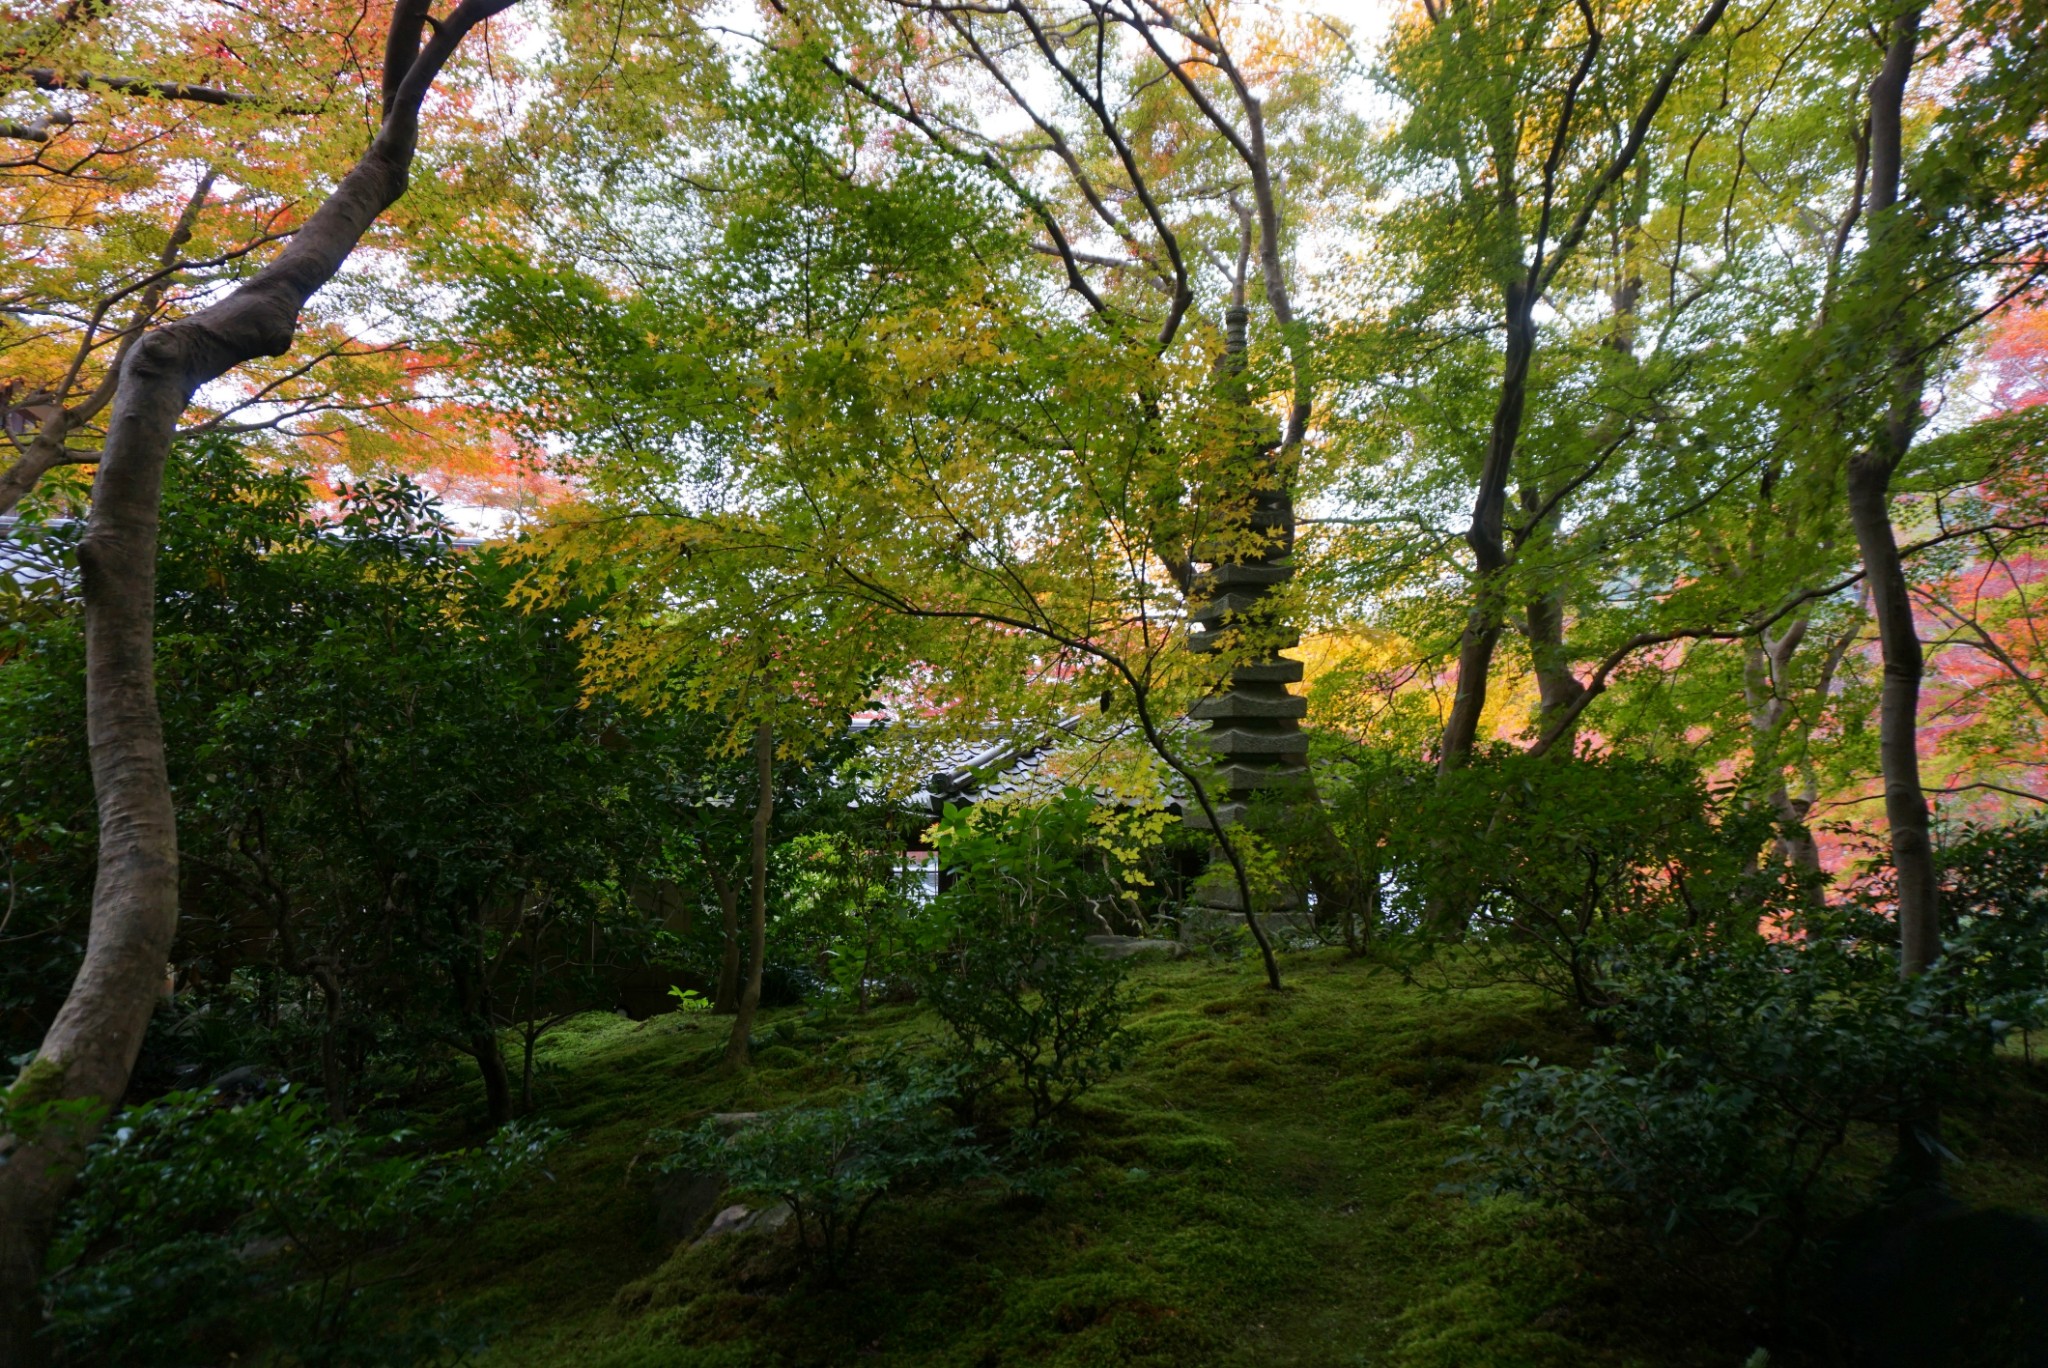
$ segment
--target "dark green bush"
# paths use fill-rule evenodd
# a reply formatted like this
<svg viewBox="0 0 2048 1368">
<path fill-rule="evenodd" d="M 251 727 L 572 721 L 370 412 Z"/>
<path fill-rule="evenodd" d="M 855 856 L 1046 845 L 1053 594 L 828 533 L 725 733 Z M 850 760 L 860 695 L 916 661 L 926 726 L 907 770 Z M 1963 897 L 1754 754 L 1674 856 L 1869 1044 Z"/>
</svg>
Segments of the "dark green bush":
<svg viewBox="0 0 2048 1368">
<path fill-rule="evenodd" d="M 2002 1044 L 2048 1020 L 2048 918 L 2036 916 L 2038 892 L 2027 888 L 2025 903 L 1961 919 L 1940 961 L 1923 977 L 1899 980 L 1890 923 L 1863 906 L 1812 910 L 1792 918 L 1782 939 L 1735 937 L 1665 948 L 1639 947 L 1617 962 L 1607 988 L 1618 1000 L 1601 1014 L 1621 1041 L 1581 1069 L 1530 1064 L 1488 1098 L 1480 1128 L 1487 1185 L 1577 1207 L 1601 1219 L 1630 1221 L 1738 1245 L 1767 1232 L 1796 1248 L 1818 1226 L 1868 1196 L 1838 1189 L 1842 1149 L 1858 1126 L 1905 1128 L 1920 1144 L 1939 1145 L 1938 1138 L 1913 1129 L 1973 1086 Z"/>
<path fill-rule="evenodd" d="M 554 1134 L 508 1125 L 480 1149 L 422 1153 L 406 1132 L 379 1134 L 326 1124 L 323 1113 L 290 1090 L 232 1106 L 218 1094 L 181 1093 L 121 1114 L 94 1145 L 51 1255 L 47 1292 L 60 1358 L 77 1363 L 215 1364 L 259 1350 L 284 1363 L 374 1365 L 455 1361 L 475 1346 L 475 1335 L 456 1326 L 399 1319 L 383 1298 L 418 1268 L 407 1256 L 421 1237 L 470 1220 L 509 1185 L 537 1168 Z"/>
<path fill-rule="evenodd" d="M 778 949 L 788 958 L 815 966 L 815 976 L 865 1011 L 873 994 L 888 994 L 910 965 L 920 937 L 919 904 L 913 892 L 923 876 L 902 859 L 900 842 L 884 823 L 851 815 L 841 826 L 803 834 L 776 851 L 776 872 L 782 892 L 781 904 L 770 930 L 771 969 Z"/>
<path fill-rule="evenodd" d="M 848 1100 L 829 1106 L 792 1106 L 738 1122 L 713 1118 L 692 1131 L 658 1131 L 649 1139 L 665 1153 L 656 1166 L 660 1172 L 712 1173 L 723 1177 L 734 1195 L 788 1203 L 805 1257 L 833 1281 L 855 1253 L 864 1217 L 880 1198 L 938 1184 L 964 1182 L 993 1172 L 991 1157 L 973 1141 L 973 1131 L 954 1126 L 946 1111 L 955 1089 L 949 1071 L 914 1068 L 872 1081 Z"/>
<path fill-rule="evenodd" d="M 1496 750 L 1442 781 L 1414 789 L 1416 799 L 1384 836 L 1410 923 L 1467 941 L 1470 955 L 1506 979 L 1528 982 L 1588 1010 L 1614 1005 L 1607 960 L 1622 948 L 1671 934 L 1739 936 L 1752 934 L 1761 920 L 1805 906 L 1810 890 L 1794 872 L 1758 861 L 1772 833 L 1772 818 L 1753 805 L 1718 800 L 1688 763 L 1589 754 L 1567 759 Z"/>
<path fill-rule="evenodd" d="M 1967 979 L 1970 994 L 1986 1001 L 2003 995 L 2048 991 L 2048 816 L 2039 816 L 2005 825 L 1972 825 L 1955 834 L 1939 849 L 1940 903 L 1947 948 L 1944 958 L 1944 972 Z M 1876 902 L 1885 902 L 1881 880 Z"/>
<path fill-rule="evenodd" d="M 967 1104 L 1005 1080 L 1014 1080 L 1030 1106 L 1033 1126 L 1045 1124 L 1077 1096 L 1126 1064 L 1135 1041 L 1124 1025 L 1129 1009 L 1126 962 L 1108 959 L 1086 943 L 1092 906 L 1112 895 L 1109 877 L 1087 860 L 1092 804 L 1087 795 L 1070 792 L 1053 803 L 973 816 L 949 808 L 934 841 L 953 882 L 937 899 L 934 914 L 949 936 L 920 979 L 920 994 L 949 1027 L 955 1057 L 964 1067 L 961 1094 Z"/>
</svg>

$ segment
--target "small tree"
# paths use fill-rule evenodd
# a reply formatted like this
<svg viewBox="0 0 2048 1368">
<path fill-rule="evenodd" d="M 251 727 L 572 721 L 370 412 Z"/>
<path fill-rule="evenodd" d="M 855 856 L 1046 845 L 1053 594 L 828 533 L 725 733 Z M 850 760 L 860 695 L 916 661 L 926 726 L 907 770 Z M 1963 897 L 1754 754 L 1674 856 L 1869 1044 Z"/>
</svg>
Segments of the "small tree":
<svg viewBox="0 0 2048 1368">
<path fill-rule="evenodd" d="M 995 811 L 949 809 L 933 836 L 939 857 L 954 878 L 933 909 L 951 936 L 919 983 L 922 994 L 950 1029 L 965 1069 L 964 1102 L 1012 1074 L 1030 1106 L 1033 1126 L 1045 1124 L 1080 1094 L 1126 1064 L 1135 1041 L 1124 1025 L 1130 1005 L 1123 988 L 1129 962 L 1107 958 L 1085 942 L 1091 902 L 1113 893 L 1113 878 L 1092 838 L 1099 831 L 1090 795 L 1071 789 L 1053 802 Z"/>
<path fill-rule="evenodd" d="M 942 1182 L 961 1182 L 994 1172 L 988 1153 L 973 1143 L 972 1132 L 947 1123 L 942 1106 L 952 1097 L 952 1079 L 942 1071 L 914 1070 L 904 1077 L 874 1081 L 848 1100 L 831 1106 L 786 1108 L 734 1125 L 714 1119 L 689 1132 L 658 1131 L 649 1139 L 668 1151 L 660 1171 L 709 1172 L 722 1176 L 736 1195 L 787 1202 L 796 1223 L 804 1257 L 834 1283 L 857 1248 L 862 1225 L 871 1207 L 883 1197 Z"/>
<path fill-rule="evenodd" d="M 510 7 L 514 0 L 466 0 L 435 21 L 428 0 L 398 0 L 385 48 L 378 130 L 369 147 L 274 259 L 204 310 L 145 331 L 123 354 L 80 554 L 84 588 L 87 713 L 100 824 L 91 936 L 73 989 L 16 1086 L 26 1100 L 95 1099 L 108 1111 L 122 1095 L 158 994 L 177 924 L 177 823 L 153 681 L 156 539 L 163 474 L 177 424 L 197 390 L 250 359 L 287 352 L 308 299 L 337 273 L 376 219 L 405 192 L 419 137 L 421 108 L 437 78 L 473 27 Z M 95 1125 L 46 1130 L 34 1141 L 0 1136 L 11 1154 L 0 1174 L 0 1358 L 27 1363 L 38 1357 L 36 1281 L 53 1224 Z"/>
</svg>

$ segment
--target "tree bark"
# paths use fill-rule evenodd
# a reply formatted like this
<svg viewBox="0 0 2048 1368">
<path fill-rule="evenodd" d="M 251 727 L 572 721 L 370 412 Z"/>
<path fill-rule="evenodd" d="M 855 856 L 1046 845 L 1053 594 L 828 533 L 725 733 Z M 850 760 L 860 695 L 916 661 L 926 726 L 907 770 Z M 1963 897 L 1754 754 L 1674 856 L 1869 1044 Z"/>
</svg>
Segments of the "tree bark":
<svg viewBox="0 0 2048 1368">
<path fill-rule="evenodd" d="M 302 307 L 339 269 L 369 226 L 406 189 L 424 95 L 469 29 L 517 0 L 465 0 L 421 42 L 428 15 L 425 0 L 399 0 L 387 49 L 384 117 L 370 148 L 275 259 L 217 305 L 144 334 L 124 357 L 80 556 L 84 600 L 88 743 L 99 818 L 98 865 L 86 951 L 70 993 L 10 1097 L 83 1102 L 97 1109 L 94 1120 L 0 1140 L 0 1364 L 33 1364 L 45 1353 L 38 1288 L 44 1249 L 88 1143 L 123 1096 L 158 994 L 176 927 L 178 862 L 174 815 L 153 673 L 153 620 L 158 516 L 164 467 L 179 418 L 198 388 L 250 359 L 289 351 Z"/>
<path fill-rule="evenodd" d="M 769 829 L 773 806 L 774 742 L 772 726 L 764 721 L 757 724 L 754 746 L 758 777 L 757 805 L 752 820 L 751 875 L 752 879 L 747 977 L 725 1056 L 727 1064 L 743 1069 L 749 1065 L 749 1040 L 761 996 L 765 955 L 765 928 Z"/>
<path fill-rule="evenodd" d="M 1819 874 L 1823 870 L 1816 840 L 1806 822 L 1814 801 L 1808 796 L 1793 797 L 1788 786 L 1781 782 L 1774 789 L 1767 800 L 1779 820 L 1781 831 L 1774 843 L 1774 852 L 1779 859 L 1796 871 L 1807 874 Z"/>
<path fill-rule="evenodd" d="M 1538 733 L 1547 736 L 1563 718 L 1552 753 L 1568 757 L 1572 756 L 1577 720 L 1583 714 L 1575 711 L 1587 688 L 1573 673 L 1564 639 L 1564 604 L 1558 594 L 1533 595 L 1525 607 L 1525 625 L 1539 692 Z"/>
<path fill-rule="evenodd" d="M 1439 745 L 1439 772 L 1445 774 L 1464 766 L 1470 758 L 1487 698 L 1491 663 L 1505 622 L 1499 581 L 1509 561 L 1503 536 L 1507 486 L 1526 403 L 1527 380 L 1535 345 L 1533 299 L 1524 281 L 1515 280 L 1506 287 L 1503 300 L 1507 339 L 1500 389 L 1466 541 L 1475 558 L 1475 596 L 1461 638 L 1455 694 Z"/>
<path fill-rule="evenodd" d="M 485 1091 L 488 1122 L 495 1129 L 512 1119 L 510 1081 L 499 1038 L 490 988 L 490 974 L 477 947 L 456 947 L 448 967 L 454 987 L 455 1008 L 466 1027 L 462 1046 L 476 1061 Z"/>
<path fill-rule="evenodd" d="M 1521 274 L 1504 283 L 1502 316 L 1506 331 L 1502 376 L 1466 541 L 1475 555 L 1475 597 L 1462 638 L 1456 692 L 1439 745 L 1439 774 L 1446 775 L 1468 762 L 1487 697 L 1491 661 L 1507 614 L 1500 584 L 1510 557 L 1503 540 L 1506 493 L 1526 407 L 1528 379 L 1537 339 L 1533 313 L 1548 283 L 1579 244 L 1606 195 L 1633 166 L 1678 75 L 1719 22 L 1729 0 L 1714 0 L 1674 49 L 1628 127 L 1625 141 L 1580 201 L 1577 212 L 1553 244 L 1549 241 L 1556 177 L 1564 157 L 1579 89 L 1589 74 L 1602 37 L 1591 29 L 1579 66 L 1565 90 L 1556 131 L 1542 174 L 1542 207 L 1530 257 Z M 1518 137 L 1504 130 L 1495 134 L 1501 212 L 1518 216 L 1521 211 L 1511 170 Z"/>
<path fill-rule="evenodd" d="M 1888 348 L 1886 411 L 1876 432 L 1848 461 L 1848 504 L 1879 637 L 1882 665 L 1879 749 L 1896 892 L 1900 976 L 1909 979 L 1926 972 L 1941 951 L 1930 815 L 1918 765 L 1917 708 L 1925 663 L 1889 509 L 1889 485 L 1919 426 L 1926 370 L 1908 338 L 1894 338 Z M 1922 12 L 1913 8 L 1892 20 L 1885 58 L 1870 88 L 1869 259 L 1874 263 L 1869 288 L 1911 289 L 1900 275 L 1907 224 L 1903 205 L 1903 99 L 1917 53 Z M 1938 1187 L 1941 1181 L 1940 1113 L 1930 1102 L 1910 1103 L 1900 1121 L 1893 1179 L 1907 1189 Z"/>
<path fill-rule="evenodd" d="M 1924 661 L 1895 532 L 1889 514 L 1889 484 L 1921 422 L 1924 365 L 1908 342 L 1898 341 L 1889 350 L 1887 410 L 1879 430 L 1850 460 L 1847 479 L 1849 513 L 1863 563 L 1883 661 L 1880 712 L 1880 753 L 1891 854 L 1896 877 L 1901 976 L 1910 978 L 1924 972 L 1941 951 L 1929 810 L 1917 761 L 1917 711 Z M 1916 56 L 1921 13 L 1913 9 L 1894 19 L 1885 60 L 1871 87 L 1870 249 L 1878 269 L 1896 284 L 1897 246 L 1902 234 L 1903 96 Z"/>
<path fill-rule="evenodd" d="M 489 1124 L 495 1130 L 512 1120 L 512 1095 L 509 1074 L 497 1034 L 486 1026 L 473 1030 L 470 1035 L 469 1048 L 478 1065 L 485 1091 Z"/>
<path fill-rule="evenodd" d="M 338 1032 L 342 1005 L 342 991 L 337 977 L 331 968 L 324 965 L 316 969 L 313 975 L 323 997 L 323 1019 L 320 1050 L 323 1089 L 326 1093 L 326 1106 L 330 1120 L 338 1124 L 347 1121 L 347 1092 L 345 1076 L 339 1051 L 340 1043 Z"/>
</svg>

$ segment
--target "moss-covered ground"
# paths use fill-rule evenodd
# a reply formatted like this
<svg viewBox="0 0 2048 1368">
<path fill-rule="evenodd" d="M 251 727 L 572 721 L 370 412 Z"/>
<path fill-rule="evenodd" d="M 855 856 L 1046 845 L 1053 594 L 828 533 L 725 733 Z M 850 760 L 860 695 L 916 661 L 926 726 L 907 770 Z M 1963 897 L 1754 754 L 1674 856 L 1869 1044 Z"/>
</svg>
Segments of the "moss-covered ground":
<svg viewBox="0 0 2048 1368">
<path fill-rule="evenodd" d="M 836 1289 L 798 1275 L 785 1235 L 733 1237 L 675 1250 L 659 1236 L 641 1148 L 650 1129 L 820 1096 L 846 1084 L 836 1059 L 937 1029 L 912 1006 L 827 1014 L 797 1008 L 765 1014 L 757 1069 L 738 1077 L 718 1067 L 723 1019 L 580 1017 L 543 1041 L 538 1104 L 566 1135 L 545 1178 L 526 1185 L 431 1258 L 430 1300 L 496 1329 L 483 1364 L 701 1368 L 780 1365 L 1059 1365 L 1300 1365 L 1304 1368 L 1744 1364 L 1750 1352 L 1739 1307 L 1640 1252 L 1593 1239 L 1566 1217 L 1499 1200 L 1475 1205 L 1450 1189 L 1483 1093 L 1518 1058 L 1579 1059 L 1591 1048 L 1572 1017 L 1513 987 L 1429 992 L 1378 966 L 1322 951 L 1290 957 L 1288 991 L 1276 994 L 1245 964 L 1200 960 L 1141 968 L 1133 978 L 1142 1046 L 1133 1065 L 1072 1108 L 1064 1174 L 1042 1198 L 989 1187 L 877 1206 L 858 1262 Z M 2013 1156 L 2039 1149 L 2040 1113 L 1963 1121 L 1985 1157 L 1964 1180 L 1995 1201 L 2048 1207 L 2048 1171 Z"/>
</svg>

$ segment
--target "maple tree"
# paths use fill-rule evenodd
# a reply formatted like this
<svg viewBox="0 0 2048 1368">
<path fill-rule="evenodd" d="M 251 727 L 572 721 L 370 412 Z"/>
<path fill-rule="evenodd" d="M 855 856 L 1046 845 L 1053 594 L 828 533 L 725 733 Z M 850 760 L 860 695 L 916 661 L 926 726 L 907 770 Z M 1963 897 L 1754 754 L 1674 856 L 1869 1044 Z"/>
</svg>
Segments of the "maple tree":
<svg viewBox="0 0 2048 1368">
<path fill-rule="evenodd" d="M 9 1133 L 0 1182 L 0 1354 L 27 1362 L 41 1349 L 36 1285 L 53 1222 L 88 1142 L 124 1091 L 160 986 L 178 917 L 175 818 L 152 675 L 157 512 L 169 447 L 195 393 L 247 361 L 290 351 L 305 302 L 337 273 L 377 217 L 405 192 L 426 96 L 469 31 L 513 0 L 468 0 L 430 26 L 428 4 L 400 0 L 390 13 L 374 95 L 375 135 L 270 261 L 202 308 L 169 321 L 133 318 L 132 342 L 113 342 L 120 361 L 92 489 L 91 510 L 78 551 L 83 589 L 87 719 L 99 823 L 93 914 L 84 956 L 71 992 L 9 1096 L 15 1107 L 69 1107 L 60 1119 Z M 89 334 L 75 345 L 66 380 L 50 399 L 60 438 L 68 434 L 79 361 L 107 345 Z M 94 73 L 41 68 L 24 61 L 19 70 L 38 86 L 92 85 Z M 97 6 L 72 4 L 28 36 L 53 38 L 96 15 Z M 146 94 L 188 104 L 189 82 Z M 203 174 L 188 204 L 201 204 L 211 184 Z M 181 249 L 175 227 L 165 242 L 172 261 Z M 136 91 L 124 74 L 109 89 Z M 207 107 L 232 108 L 239 102 L 200 100 Z"/>
<path fill-rule="evenodd" d="M 510 611 L 568 625 L 587 698 L 701 724 L 718 759 L 675 781 L 677 840 L 716 893 L 728 1064 L 746 1067 L 776 913 L 771 876 L 792 795 L 843 750 L 851 715 L 881 713 L 863 790 L 877 806 L 928 801 L 933 752 L 992 734 L 1058 742 L 1060 774 L 1147 810 L 1175 801 L 1222 855 L 1200 896 L 1241 911 L 1270 986 L 1283 982 L 1269 915 L 1289 897 L 1357 949 L 1378 928 L 1488 954 L 1564 953 L 1574 1002 L 1619 1004 L 1603 973 L 1661 935 L 1703 957 L 1859 898 L 1882 904 L 1904 983 L 1868 992 L 1875 1012 L 1944 993 L 1943 818 L 2003 818 L 2040 799 L 2048 716 L 2042 624 L 2048 253 L 2048 32 L 2038 6 L 1757 0 L 1421 0 L 1377 34 L 1225 0 L 767 0 L 737 19 L 653 0 L 548 7 L 479 82 L 434 80 L 470 24 L 507 6 L 298 2 L 264 11 L 75 3 L 21 21 L 0 48 L 0 238 L 21 249 L 0 283 L 9 454 L 0 501 L 84 508 L 89 700 L 101 810 L 95 944 L 79 982 L 121 1010 L 61 1012 L 22 1096 L 117 1097 L 176 918 L 172 809 L 149 683 L 155 488 L 174 437 L 242 432 L 327 473 L 415 464 L 457 499 L 525 512 Z M 1940 1088 L 1891 1106 L 1907 1168 L 1934 1180 Z M 489 1007 L 473 993 L 465 1017 L 494 1118 L 510 1106 Z M 1845 815 L 1881 850 L 1882 877 L 1853 881 L 1837 838 Z M 437 175 L 398 210 L 424 118 L 438 128 Z"/>
</svg>

